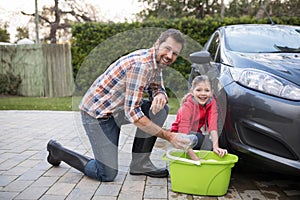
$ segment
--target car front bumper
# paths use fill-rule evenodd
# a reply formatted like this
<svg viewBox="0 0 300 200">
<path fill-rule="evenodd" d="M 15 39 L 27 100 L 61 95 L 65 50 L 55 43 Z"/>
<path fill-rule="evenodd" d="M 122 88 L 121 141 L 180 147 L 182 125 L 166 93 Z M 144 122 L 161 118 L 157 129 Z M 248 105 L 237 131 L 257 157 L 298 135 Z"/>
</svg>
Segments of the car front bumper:
<svg viewBox="0 0 300 200">
<path fill-rule="evenodd" d="M 229 148 L 241 155 L 249 155 L 257 161 L 259 161 L 274 169 L 278 169 L 293 173 L 300 172 L 300 102 L 291 101 L 261 93 L 244 87 L 235 82 L 232 82 L 223 88 L 225 91 L 227 98 L 227 110 L 226 119 L 223 130 Z"/>
</svg>

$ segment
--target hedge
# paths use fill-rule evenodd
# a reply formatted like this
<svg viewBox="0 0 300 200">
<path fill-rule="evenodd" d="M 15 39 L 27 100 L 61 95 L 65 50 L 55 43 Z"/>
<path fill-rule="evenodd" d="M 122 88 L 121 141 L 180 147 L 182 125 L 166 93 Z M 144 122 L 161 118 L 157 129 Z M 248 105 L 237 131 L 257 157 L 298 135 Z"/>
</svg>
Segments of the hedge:
<svg viewBox="0 0 300 200">
<path fill-rule="evenodd" d="M 16 95 L 20 84 L 21 83 L 21 79 L 19 75 L 17 76 L 9 72 L 10 73 L 4 74 L 0 74 L 0 94 L 11 95 Z"/>
<path fill-rule="evenodd" d="M 72 60 L 74 76 L 76 81 L 77 92 L 83 93 L 88 87 L 109 65 L 120 57 L 134 50 L 142 48 L 147 48 L 151 47 L 162 31 L 169 28 L 173 28 L 181 30 L 187 37 L 187 45 L 183 53 L 171 67 L 165 73 L 165 84 L 172 88 L 170 92 L 174 93 L 181 96 L 183 94 L 175 92 L 181 91 L 185 92 L 187 88 L 186 83 L 181 81 L 187 80 L 190 69 L 190 63 L 188 57 L 189 54 L 195 51 L 199 51 L 213 32 L 220 26 L 236 24 L 270 23 L 269 19 L 259 19 L 246 17 L 238 18 L 223 18 L 225 19 L 207 17 L 203 20 L 199 20 L 194 18 L 188 18 L 172 19 L 168 20 L 152 19 L 147 21 L 128 23 L 85 23 L 75 24 L 72 29 Z M 281 24 L 300 25 L 300 19 L 296 18 L 288 18 L 282 17 L 272 19 L 277 24 Z"/>
</svg>

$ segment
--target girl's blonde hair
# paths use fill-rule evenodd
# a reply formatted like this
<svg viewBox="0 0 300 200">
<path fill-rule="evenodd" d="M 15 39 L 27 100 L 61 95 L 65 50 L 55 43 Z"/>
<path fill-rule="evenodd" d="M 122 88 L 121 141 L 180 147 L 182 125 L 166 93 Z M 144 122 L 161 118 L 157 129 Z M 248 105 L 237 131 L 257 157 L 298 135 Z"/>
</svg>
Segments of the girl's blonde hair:
<svg viewBox="0 0 300 200">
<path fill-rule="evenodd" d="M 190 90 L 191 91 L 195 88 L 197 84 L 203 82 L 207 82 L 210 86 L 212 89 L 212 85 L 211 81 L 207 75 L 199 75 L 195 77 L 194 76 Z M 182 105 L 187 99 L 187 98 L 191 93 L 189 92 L 182 98 L 181 103 Z"/>
</svg>

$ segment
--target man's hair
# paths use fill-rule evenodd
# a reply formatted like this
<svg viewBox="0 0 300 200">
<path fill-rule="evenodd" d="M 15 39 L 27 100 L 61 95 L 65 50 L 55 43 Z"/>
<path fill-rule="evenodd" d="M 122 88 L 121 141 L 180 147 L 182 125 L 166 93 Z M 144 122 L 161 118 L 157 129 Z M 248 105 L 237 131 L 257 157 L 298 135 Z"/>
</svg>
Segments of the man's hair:
<svg viewBox="0 0 300 200">
<path fill-rule="evenodd" d="M 158 40 L 160 44 L 166 41 L 168 37 L 172 37 L 175 41 L 183 45 L 182 46 L 181 52 L 184 48 L 185 44 L 185 40 L 184 36 L 179 30 L 175 29 L 169 29 L 167 30 L 162 33 L 161 34 L 159 38 L 158 39 Z"/>
</svg>

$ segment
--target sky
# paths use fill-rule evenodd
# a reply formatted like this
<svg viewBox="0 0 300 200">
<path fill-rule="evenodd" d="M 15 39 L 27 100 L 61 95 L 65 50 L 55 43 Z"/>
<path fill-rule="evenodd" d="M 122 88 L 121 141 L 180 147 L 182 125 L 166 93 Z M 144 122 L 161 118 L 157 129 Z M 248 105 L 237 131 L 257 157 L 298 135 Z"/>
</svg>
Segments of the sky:
<svg viewBox="0 0 300 200">
<path fill-rule="evenodd" d="M 0 21 L 2 25 L 5 22 L 9 22 L 9 28 L 7 29 L 11 36 L 11 42 L 14 42 L 14 36 L 16 32 L 16 27 L 26 27 L 30 17 L 27 17 L 19 13 L 22 11 L 29 13 L 35 13 L 35 0 L 26 0 L 22 1 L 18 0 L 0 0 Z M 143 8 L 141 3 L 138 2 L 138 0 L 85 0 L 85 2 L 89 3 L 99 8 L 101 14 L 103 18 L 113 21 L 117 22 L 121 22 L 125 20 L 125 18 L 130 21 L 134 19 L 134 14 L 138 12 Z M 43 6 L 47 5 L 51 5 L 55 2 L 52 0 L 38 0 L 38 10 L 41 11 Z"/>
</svg>

